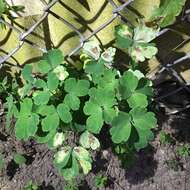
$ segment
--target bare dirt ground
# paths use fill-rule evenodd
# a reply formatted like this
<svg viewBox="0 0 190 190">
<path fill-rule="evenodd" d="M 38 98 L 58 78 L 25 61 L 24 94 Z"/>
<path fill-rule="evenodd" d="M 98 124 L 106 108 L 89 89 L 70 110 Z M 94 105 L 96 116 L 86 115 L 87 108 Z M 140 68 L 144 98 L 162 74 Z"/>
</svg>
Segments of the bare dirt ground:
<svg viewBox="0 0 190 190">
<path fill-rule="evenodd" d="M 79 189 L 84 190 L 96 190 L 93 180 L 95 175 L 100 172 L 108 175 L 109 179 L 108 187 L 101 189 L 110 190 L 186 190 L 190 189 L 190 158 L 180 158 L 176 153 L 177 146 L 182 143 L 189 143 L 190 129 L 190 112 L 185 112 L 180 114 L 171 116 L 165 116 L 159 113 L 158 117 L 160 121 L 156 130 L 156 137 L 149 147 L 141 151 L 135 155 L 135 162 L 130 168 L 126 169 L 121 167 L 121 162 L 116 155 L 113 154 L 109 146 L 105 146 L 110 142 L 105 142 L 102 152 L 97 152 L 94 156 L 95 159 L 93 171 L 87 176 L 77 180 L 81 183 Z M 1 129 L 0 138 L 0 152 L 2 152 L 5 157 L 5 168 L 0 175 L 0 190 L 23 190 L 27 182 L 31 180 L 45 190 L 64 190 L 64 180 L 57 173 L 52 164 L 52 152 L 48 150 L 46 146 L 37 144 L 32 141 L 24 143 L 25 142 L 17 142 L 13 137 L 8 135 Z M 171 134 L 171 135 L 175 140 L 175 144 L 169 144 L 161 145 L 159 138 L 159 130 L 163 130 Z M 13 161 L 13 152 L 19 152 L 25 154 L 27 160 L 26 164 L 19 167 Z"/>
</svg>

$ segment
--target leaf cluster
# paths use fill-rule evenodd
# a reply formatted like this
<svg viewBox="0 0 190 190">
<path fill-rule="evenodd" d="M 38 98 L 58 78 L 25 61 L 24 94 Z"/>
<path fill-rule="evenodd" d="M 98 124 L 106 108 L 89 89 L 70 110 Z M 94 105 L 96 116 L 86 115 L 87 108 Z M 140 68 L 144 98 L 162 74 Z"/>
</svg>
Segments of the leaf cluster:
<svg viewBox="0 0 190 190">
<path fill-rule="evenodd" d="M 126 24 L 120 25 L 116 27 L 115 32 L 117 46 L 122 49 L 127 50 L 128 53 L 132 59 L 136 62 L 142 62 L 146 60 L 144 59 L 150 59 L 155 55 L 156 55 L 158 51 L 154 44 L 153 43 L 149 43 L 154 39 L 155 39 L 159 31 L 159 28 L 157 28 L 157 29 L 146 26 L 142 21 L 137 27 L 133 28 L 129 26 Z"/>
<path fill-rule="evenodd" d="M 161 0 L 160 6 L 155 8 L 152 13 L 150 20 L 152 22 L 156 21 L 157 24 L 162 28 L 172 24 L 175 22 L 176 18 L 181 12 L 186 2 L 186 0 Z"/>
<path fill-rule="evenodd" d="M 15 135 L 20 140 L 34 139 L 38 142 L 47 144 L 49 148 L 55 150 L 54 163 L 60 174 L 68 181 L 76 177 L 81 171 L 86 175 L 92 168 L 92 163 L 91 152 L 101 147 L 98 135 L 102 130 L 105 125 L 109 126 L 109 133 L 114 144 L 127 145 L 137 150 L 146 147 L 149 141 L 153 138 L 153 134 L 151 130 L 155 127 L 156 123 L 155 115 L 146 109 L 151 99 L 153 92 L 150 81 L 138 70 L 128 70 L 122 74 L 112 66 L 115 50 L 114 48 L 109 48 L 95 56 L 89 53 L 95 49 L 100 49 L 93 42 L 90 46 L 86 46 L 84 51 L 88 52 L 88 63 L 84 64 L 84 70 L 82 75 L 75 76 L 70 74 L 69 69 L 60 50 L 51 50 L 43 56 L 39 62 L 25 65 L 21 73 L 23 83 L 22 87 L 18 89 L 19 99 L 12 96 L 7 97 L 7 129 L 9 129 L 10 121 L 13 116 L 16 120 L 15 127 Z"/>
</svg>

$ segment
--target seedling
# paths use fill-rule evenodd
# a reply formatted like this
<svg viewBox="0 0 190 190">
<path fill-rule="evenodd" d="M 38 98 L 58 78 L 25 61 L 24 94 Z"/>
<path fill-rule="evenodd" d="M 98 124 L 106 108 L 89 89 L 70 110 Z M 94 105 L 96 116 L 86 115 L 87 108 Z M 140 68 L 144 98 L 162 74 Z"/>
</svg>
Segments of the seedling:
<svg viewBox="0 0 190 190">
<path fill-rule="evenodd" d="M 26 162 L 26 158 L 22 155 L 17 153 L 15 154 L 14 155 L 14 162 L 19 165 L 25 164 Z"/>
<path fill-rule="evenodd" d="M 0 152 L 0 172 L 4 167 L 4 159 L 2 154 Z"/>
<path fill-rule="evenodd" d="M 36 185 L 31 181 L 29 181 L 25 187 L 24 190 L 39 190 L 38 186 Z"/>
<path fill-rule="evenodd" d="M 64 186 L 64 190 L 78 190 L 78 188 L 76 184 L 72 179 L 71 181 L 70 181 Z"/>
<path fill-rule="evenodd" d="M 160 134 L 160 140 L 161 144 L 165 144 L 163 145 L 168 144 L 172 144 L 174 141 L 170 134 L 167 133 L 163 131 L 161 131 Z"/>
<path fill-rule="evenodd" d="M 187 144 L 186 144 L 179 146 L 177 149 L 177 154 L 182 157 L 186 157 L 190 156 L 190 146 Z"/>
<path fill-rule="evenodd" d="M 168 167 L 169 168 L 175 171 L 180 171 L 178 170 L 182 169 L 182 165 L 181 164 L 178 160 L 174 159 L 169 159 L 171 160 L 166 160 L 165 163 Z"/>
<path fill-rule="evenodd" d="M 97 174 L 99 175 L 96 175 L 94 179 L 95 185 L 97 188 L 101 188 L 106 187 L 106 186 L 108 182 L 108 177 L 101 174 Z"/>
</svg>

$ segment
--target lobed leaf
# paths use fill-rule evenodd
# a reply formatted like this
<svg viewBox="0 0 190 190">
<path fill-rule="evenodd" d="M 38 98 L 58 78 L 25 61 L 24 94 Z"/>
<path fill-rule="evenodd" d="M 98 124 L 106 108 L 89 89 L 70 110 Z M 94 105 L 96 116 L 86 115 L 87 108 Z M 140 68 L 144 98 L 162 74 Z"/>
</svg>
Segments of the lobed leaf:
<svg viewBox="0 0 190 190">
<path fill-rule="evenodd" d="M 134 108 L 139 107 L 145 108 L 149 105 L 148 104 L 147 96 L 143 94 L 139 93 L 134 93 L 127 99 L 128 105 L 129 103 L 130 108 Z"/>
<path fill-rule="evenodd" d="M 67 94 L 64 99 L 64 104 L 68 106 L 69 108 L 75 111 L 79 109 L 80 105 L 80 99 L 76 96 L 73 94 Z"/>
<path fill-rule="evenodd" d="M 61 145 L 62 145 L 63 141 L 64 143 L 65 138 L 65 134 L 61 132 L 57 132 L 53 137 L 53 138 L 50 139 L 47 144 L 49 145 L 47 146 L 51 149 L 54 149 Z"/>
<path fill-rule="evenodd" d="M 70 112 L 70 108 L 65 104 L 61 103 L 63 104 L 59 104 L 57 107 L 57 112 L 61 120 L 66 123 L 70 123 L 72 120 L 72 116 Z"/>
<path fill-rule="evenodd" d="M 29 82 L 33 82 L 34 78 L 33 80 L 32 73 L 32 65 L 26 64 L 28 65 L 25 65 L 22 71 L 22 75 L 24 79 L 25 80 Z"/>
<path fill-rule="evenodd" d="M 135 143 L 135 147 L 138 151 L 139 150 L 147 146 L 148 142 L 153 139 L 154 136 L 151 130 L 153 128 L 156 126 L 156 121 L 157 123 L 154 113 L 150 112 L 146 112 L 148 111 L 144 108 L 135 108 L 130 111 L 131 118 L 132 116 L 132 121 L 133 125 L 136 129 L 139 137 L 138 142 Z"/>
<path fill-rule="evenodd" d="M 35 104 L 38 105 L 44 105 L 48 103 L 51 95 L 49 91 L 36 91 L 33 95 L 33 99 Z"/>
<path fill-rule="evenodd" d="M 54 163 L 56 167 L 63 168 L 66 166 L 70 158 L 72 150 L 71 149 L 69 146 L 66 146 L 64 147 L 54 155 Z"/>
<path fill-rule="evenodd" d="M 56 75 L 55 73 L 51 72 L 49 74 L 48 72 L 48 77 L 47 82 L 48 88 L 51 92 L 52 91 L 56 90 L 59 84 L 59 80 Z"/>
<path fill-rule="evenodd" d="M 88 151 L 82 147 L 78 146 L 80 147 L 74 147 L 72 155 L 78 160 L 83 170 L 84 174 L 88 174 L 88 173 L 92 168 L 92 164 L 91 166 L 92 160 Z"/>
<path fill-rule="evenodd" d="M 159 8 L 157 8 L 154 10 L 150 19 L 151 21 L 158 20 L 161 27 L 165 27 L 174 23 L 176 19 L 176 15 L 177 16 L 181 13 L 182 9 L 185 4 L 186 0 L 162 0 Z"/>
<path fill-rule="evenodd" d="M 64 57 L 62 51 L 58 49 L 52 49 L 54 50 L 49 50 L 48 53 L 44 54 L 43 58 L 48 61 L 48 62 L 51 67 L 51 68 L 55 68 L 59 65 L 63 63 L 64 59 Z"/>
<path fill-rule="evenodd" d="M 83 147 L 88 149 L 91 148 L 93 150 L 95 150 L 100 147 L 100 143 L 99 141 L 94 135 L 87 131 L 85 131 L 85 132 L 81 134 L 79 142 Z"/>
<path fill-rule="evenodd" d="M 140 107 L 136 108 L 135 108 L 130 111 L 130 115 L 132 116 L 133 120 L 133 125 L 136 127 L 141 129 L 142 130 L 144 129 L 145 130 L 153 128 L 156 126 L 156 121 L 157 123 L 155 116 L 156 115 L 152 112 L 146 112 L 148 111 L 144 108 L 138 108 Z"/>
<path fill-rule="evenodd" d="M 115 30 L 116 42 L 118 46 L 119 47 L 123 49 L 126 49 L 130 47 L 131 45 L 132 47 L 133 41 L 133 30 L 127 25 L 123 25 L 125 24 L 117 26 L 116 26 Z"/>
<path fill-rule="evenodd" d="M 36 69 L 36 71 L 42 73 L 42 74 L 46 74 L 51 70 L 51 66 L 48 62 L 47 60 L 40 60 L 40 61 L 35 64 L 37 64 Z"/>
<path fill-rule="evenodd" d="M 54 114 L 48 115 L 43 119 L 42 118 L 42 123 L 41 121 L 43 131 L 48 131 L 55 130 L 59 125 L 59 117 L 57 113 L 57 112 L 52 113 Z"/>
<path fill-rule="evenodd" d="M 110 130 L 111 137 L 113 142 L 119 144 L 117 143 L 127 142 L 128 138 L 129 139 L 131 132 L 131 122 L 130 124 L 131 120 L 130 115 L 128 113 L 122 112 L 120 111 L 118 115 L 112 122 L 112 128 Z"/>
<path fill-rule="evenodd" d="M 16 122 L 15 127 L 15 133 L 17 138 L 21 140 L 21 139 L 26 140 L 30 137 L 34 136 L 37 131 L 37 127 L 39 123 L 39 116 L 36 114 L 32 113 L 29 115 L 24 115 L 20 116 Z"/>
<path fill-rule="evenodd" d="M 128 71 L 127 72 L 126 71 L 120 79 L 120 92 L 123 98 L 126 99 L 130 97 L 133 92 L 135 92 L 136 89 L 138 85 L 138 79 L 132 72 Z"/>
</svg>

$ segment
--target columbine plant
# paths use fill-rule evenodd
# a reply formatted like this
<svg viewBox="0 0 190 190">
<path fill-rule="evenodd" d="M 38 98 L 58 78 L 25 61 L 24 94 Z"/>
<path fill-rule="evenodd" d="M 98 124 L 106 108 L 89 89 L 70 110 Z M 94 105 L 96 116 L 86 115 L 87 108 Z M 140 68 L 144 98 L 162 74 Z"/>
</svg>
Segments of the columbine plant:
<svg viewBox="0 0 190 190">
<path fill-rule="evenodd" d="M 69 180 L 77 176 L 81 168 L 84 174 L 88 173 L 92 167 L 91 151 L 98 149 L 101 143 L 98 138 L 98 135 L 101 131 L 103 127 L 108 127 L 113 143 L 118 144 L 128 144 L 129 140 L 131 145 L 137 150 L 146 147 L 148 143 L 153 137 L 151 130 L 156 124 L 156 119 L 152 112 L 147 111 L 147 106 L 151 100 L 152 92 L 151 82 L 139 71 L 128 70 L 122 74 L 117 70 L 112 67 L 115 52 L 115 48 L 109 48 L 102 53 L 98 45 L 87 41 L 83 50 L 86 54 L 85 59 L 88 60 L 84 66 L 84 73 L 77 76 L 73 75 L 69 67 L 65 64 L 63 55 L 60 50 L 51 50 L 43 56 L 42 60 L 32 66 L 31 64 L 25 66 L 22 71 L 23 86 L 18 91 L 21 100 L 17 101 L 12 95 L 7 98 L 8 113 L 7 116 L 7 127 L 9 127 L 11 117 L 16 118 L 15 131 L 16 137 L 21 140 L 35 139 L 38 143 L 46 143 L 50 148 L 55 150 L 54 164 L 65 179 Z M 75 139 L 75 135 L 79 136 L 79 140 Z M 72 139 L 72 143 L 67 142 Z"/>
<path fill-rule="evenodd" d="M 92 160 L 91 153 L 102 146 L 99 138 L 99 134 L 104 127 L 109 131 L 111 140 L 118 149 L 119 145 L 125 152 L 126 146 L 130 150 L 139 150 L 146 147 L 153 138 L 152 130 L 156 125 L 156 119 L 154 114 L 148 110 L 148 106 L 151 101 L 153 93 L 152 84 L 141 72 L 134 67 L 123 73 L 113 67 L 115 53 L 117 49 L 110 47 L 102 52 L 97 42 L 93 41 L 89 41 L 84 44 L 81 60 L 83 61 L 83 69 L 78 72 L 64 62 L 64 57 L 61 51 L 56 49 L 48 51 L 38 63 L 25 65 L 21 73 L 23 85 L 18 90 L 18 94 L 14 93 L 7 97 L 7 113 L 6 122 L 8 130 L 12 122 L 13 117 L 15 122 L 15 132 L 17 139 L 22 140 L 34 139 L 38 142 L 47 144 L 54 152 L 54 164 L 60 173 L 66 180 L 70 180 L 78 175 L 81 169 L 85 175 L 92 169 Z M 159 7 L 154 10 L 149 22 L 140 22 L 137 27 L 132 28 L 125 24 L 116 27 L 115 33 L 117 46 L 129 54 L 135 64 L 142 62 L 155 56 L 158 50 L 152 40 L 156 38 L 161 27 L 171 24 L 179 14 L 185 2 L 177 0 L 168 0 L 161 3 Z M 5 2 L 0 0 L 0 16 L 7 10 Z"/>
</svg>

